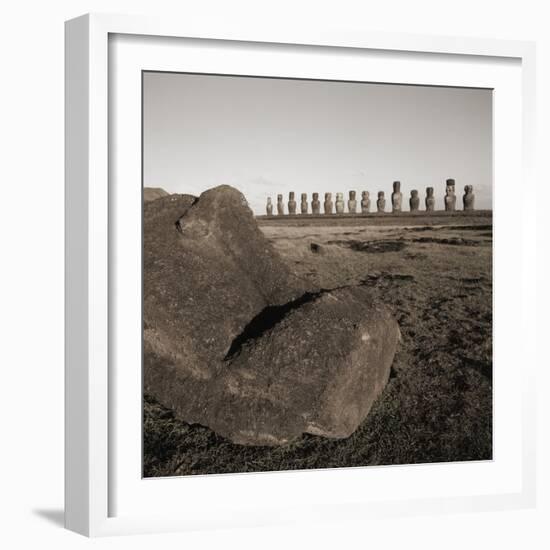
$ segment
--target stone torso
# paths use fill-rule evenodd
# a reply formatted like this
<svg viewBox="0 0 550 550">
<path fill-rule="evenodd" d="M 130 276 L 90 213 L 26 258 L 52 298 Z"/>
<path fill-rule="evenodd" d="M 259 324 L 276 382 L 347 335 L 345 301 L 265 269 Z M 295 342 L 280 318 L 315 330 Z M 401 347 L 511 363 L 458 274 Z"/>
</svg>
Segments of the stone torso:
<svg viewBox="0 0 550 550">
<path fill-rule="evenodd" d="M 337 193 L 336 197 L 336 201 L 335 206 L 337 215 L 338 214 L 343 214 L 345 206 L 344 205 L 343 193 Z"/>
<path fill-rule="evenodd" d="M 350 191 L 349 194 L 348 207 L 348 211 L 351 213 L 356 213 L 357 209 L 357 206 L 356 195 L 355 191 Z"/>
<path fill-rule="evenodd" d="M 313 193 L 311 206 L 313 215 L 314 214 L 320 214 L 320 209 L 321 205 L 319 199 L 319 194 L 317 193 Z"/>
<path fill-rule="evenodd" d="M 454 189 L 453 187 L 448 185 L 446 188 L 446 194 L 444 199 L 445 211 L 455 211 L 456 205 L 456 196 L 454 193 Z"/>
<path fill-rule="evenodd" d="M 464 187 L 465 193 L 463 197 L 463 207 L 465 211 L 470 211 L 474 210 L 475 195 L 473 193 L 473 186 L 469 185 L 468 185 Z"/>
<path fill-rule="evenodd" d="M 277 211 L 278 215 L 284 215 L 284 210 L 283 195 L 278 195 L 277 198 Z"/>
<path fill-rule="evenodd" d="M 362 193 L 361 208 L 362 213 L 369 213 L 370 211 L 370 203 L 371 203 L 368 191 L 363 191 Z"/>
<path fill-rule="evenodd" d="M 331 214 L 333 213 L 333 209 L 332 194 L 330 193 L 325 193 L 324 208 L 324 213 L 327 214 Z"/>
<path fill-rule="evenodd" d="M 446 194 L 444 199 L 445 211 L 455 211 L 456 209 L 455 181 L 454 179 L 446 179 Z"/>
<path fill-rule="evenodd" d="M 411 212 L 415 212 L 419 210 L 420 199 L 419 198 L 418 192 L 417 190 L 413 190 L 412 189 L 411 194 L 409 201 L 410 209 Z"/>
<path fill-rule="evenodd" d="M 296 213 L 296 205 L 295 196 L 294 192 L 290 192 L 289 195 L 288 207 L 288 211 L 289 215 L 295 215 Z"/>
<path fill-rule="evenodd" d="M 426 190 L 426 200 L 425 198 L 426 211 L 430 212 L 434 211 L 435 207 L 434 188 L 432 187 L 427 187 Z"/>
<path fill-rule="evenodd" d="M 402 208 L 402 194 L 400 191 L 400 182 L 396 180 L 393 184 L 393 192 L 391 197 L 392 205 L 392 212 L 400 212 Z"/>
<path fill-rule="evenodd" d="M 301 214 L 307 214 L 308 211 L 307 194 L 301 194 Z"/>
<path fill-rule="evenodd" d="M 382 191 L 378 193 L 377 206 L 377 211 L 380 212 L 384 212 L 385 210 L 386 203 L 384 191 L 383 193 Z"/>
</svg>

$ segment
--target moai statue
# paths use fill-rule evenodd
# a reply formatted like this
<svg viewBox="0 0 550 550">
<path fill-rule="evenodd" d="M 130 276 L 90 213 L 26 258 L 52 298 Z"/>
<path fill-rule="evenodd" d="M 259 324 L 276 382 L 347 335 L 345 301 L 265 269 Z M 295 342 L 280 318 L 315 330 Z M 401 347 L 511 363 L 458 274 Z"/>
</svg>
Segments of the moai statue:
<svg viewBox="0 0 550 550">
<path fill-rule="evenodd" d="M 357 209 L 356 192 L 354 191 L 349 191 L 348 210 L 351 213 L 356 213 Z"/>
<path fill-rule="evenodd" d="M 313 193 L 312 197 L 311 208 L 312 210 L 312 214 L 316 215 L 320 214 L 321 202 L 320 204 L 319 198 L 319 194 L 317 193 Z"/>
<path fill-rule="evenodd" d="M 337 214 L 342 214 L 344 213 L 345 205 L 343 195 L 343 193 L 336 193 L 335 209 Z"/>
<path fill-rule="evenodd" d="M 303 193 L 301 195 L 301 214 L 307 214 L 308 211 L 307 194 Z"/>
<path fill-rule="evenodd" d="M 296 213 L 296 208 L 295 193 L 293 192 L 289 192 L 288 211 L 289 215 L 295 215 Z"/>
<path fill-rule="evenodd" d="M 361 211 L 363 214 L 371 212 L 370 211 L 370 207 L 371 203 L 368 191 L 363 191 L 362 194 L 361 207 Z"/>
<path fill-rule="evenodd" d="M 435 208 L 434 187 L 427 187 L 426 190 L 426 197 L 425 201 L 426 211 L 428 212 L 432 212 L 436 209 Z"/>
<path fill-rule="evenodd" d="M 446 179 L 446 194 L 444 198 L 445 211 L 455 211 L 456 209 L 455 181 L 454 179 Z"/>
<path fill-rule="evenodd" d="M 270 216 L 273 214 L 273 206 L 271 197 L 269 197 L 267 198 L 266 211 L 267 215 Z"/>
<path fill-rule="evenodd" d="M 377 206 L 377 211 L 380 212 L 384 212 L 385 210 L 386 202 L 385 198 L 385 194 L 383 191 L 379 191 L 378 193 Z"/>
<path fill-rule="evenodd" d="M 327 214 L 332 214 L 333 212 L 333 207 L 332 194 L 330 193 L 325 193 L 324 208 L 324 213 Z"/>
<path fill-rule="evenodd" d="M 284 209 L 283 196 L 282 194 L 278 194 L 277 197 L 277 211 L 278 215 L 284 215 Z"/>
<path fill-rule="evenodd" d="M 400 181 L 393 181 L 393 192 L 391 196 L 392 206 L 392 212 L 396 213 L 397 212 L 401 212 L 402 204 L 402 194 L 400 190 Z"/>
<path fill-rule="evenodd" d="M 411 195 L 409 200 L 410 210 L 412 212 L 417 212 L 419 209 L 420 200 L 419 197 L 418 190 L 411 190 Z"/>
<path fill-rule="evenodd" d="M 474 210 L 475 195 L 473 193 L 473 186 L 471 185 L 466 185 L 464 188 L 465 193 L 463 196 L 463 207 L 465 211 L 470 211 Z"/>
</svg>

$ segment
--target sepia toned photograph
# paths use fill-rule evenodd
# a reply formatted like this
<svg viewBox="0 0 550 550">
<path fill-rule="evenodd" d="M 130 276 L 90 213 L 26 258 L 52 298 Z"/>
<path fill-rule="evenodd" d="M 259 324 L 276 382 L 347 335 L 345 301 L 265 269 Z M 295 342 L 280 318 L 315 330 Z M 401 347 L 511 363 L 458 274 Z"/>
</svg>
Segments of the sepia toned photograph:
<svg viewBox="0 0 550 550">
<path fill-rule="evenodd" d="M 493 93 L 491 89 L 143 71 L 142 75 L 143 293 L 143 477 L 157 477 L 492 460 L 493 454 L 493 222 Z"/>
</svg>

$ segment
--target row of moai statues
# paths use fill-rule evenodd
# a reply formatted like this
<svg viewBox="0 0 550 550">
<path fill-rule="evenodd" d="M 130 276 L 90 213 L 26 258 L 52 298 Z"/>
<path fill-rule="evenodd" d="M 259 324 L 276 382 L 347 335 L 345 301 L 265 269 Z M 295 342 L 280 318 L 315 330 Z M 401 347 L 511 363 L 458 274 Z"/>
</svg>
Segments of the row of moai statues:
<svg viewBox="0 0 550 550">
<path fill-rule="evenodd" d="M 325 193 L 323 206 L 324 214 L 343 214 L 345 210 L 344 193 L 336 193 L 336 199 L 333 204 L 332 193 Z M 446 179 L 446 193 L 444 199 L 445 211 L 455 211 L 457 199 L 455 192 L 455 179 Z M 391 198 L 392 212 L 397 213 L 402 212 L 402 194 L 400 190 L 401 185 L 400 181 L 394 181 Z M 464 189 L 463 202 L 463 210 L 468 211 L 474 210 L 475 197 L 472 185 L 466 185 Z M 425 207 L 427 212 L 433 212 L 435 207 L 434 187 L 426 187 Z M 409 200 L 410 212 L 420 211 L 420 199 L 418 190 L 412 190 Z M 360 206 L 362 214 L 369 213 L 371 208 L 371 199 L 368 191 L 363 191 Z M 319 198 L 319 193 L 312 193 L 311 213 L 315 215 L 321 214 L 321 202 Z M 349 213 L 357 213 L 358 206 L 355 191 L 349 191 L 349 199 L 347 203 Z M 297 212 L 297 203 L 294 192 L 289 192 L 288 214 L 294 216 Z M 386 206 L 385 192 L 380 191 L 377 196 L 376 207 L 378 212 L 385 212 Z M 307 193 L 301 193 L 300 214 L 308 214 L 308 208 Z M 283 194 L 278 194 L 277 199 L 277 215 L 284 215 L 284 209 Z M 270 196 L 268 197 L 266 208 L 267 215 L 273 215 L 273 204 Z"/>
</svg>

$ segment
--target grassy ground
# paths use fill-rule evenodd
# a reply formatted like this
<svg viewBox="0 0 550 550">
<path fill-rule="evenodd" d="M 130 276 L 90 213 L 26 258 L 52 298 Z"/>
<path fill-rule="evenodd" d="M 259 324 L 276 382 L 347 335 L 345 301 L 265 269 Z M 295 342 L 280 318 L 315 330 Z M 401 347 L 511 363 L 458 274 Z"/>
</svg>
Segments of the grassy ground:
<svg viewBox="0 0 550 550">
<path fill-rule="evenodd" d="M 351 285 L 367 285 L 392 309 L 400 326 L 403 339 L 395 359 L 388 385 L 359 429 L 346 440 L 334 440 L 308 435 L 285 447 L 250 447 L 231 444 L 205 427 L 187 424 L 145 395 L 144 414 L 144 476 L 158 476 L 281 470 L 492 459 L 492 234 L 490 218 L 467 219 L 458 217 L 449 225 L 423 225 L 421 218 L 406 227 L 383 224 L 365 227 L 363 223 L 323 225 L 288 224 L 261 222 L 262 230 L 297 275 L 309 278 L 323 288 Z"/>
</svg>

